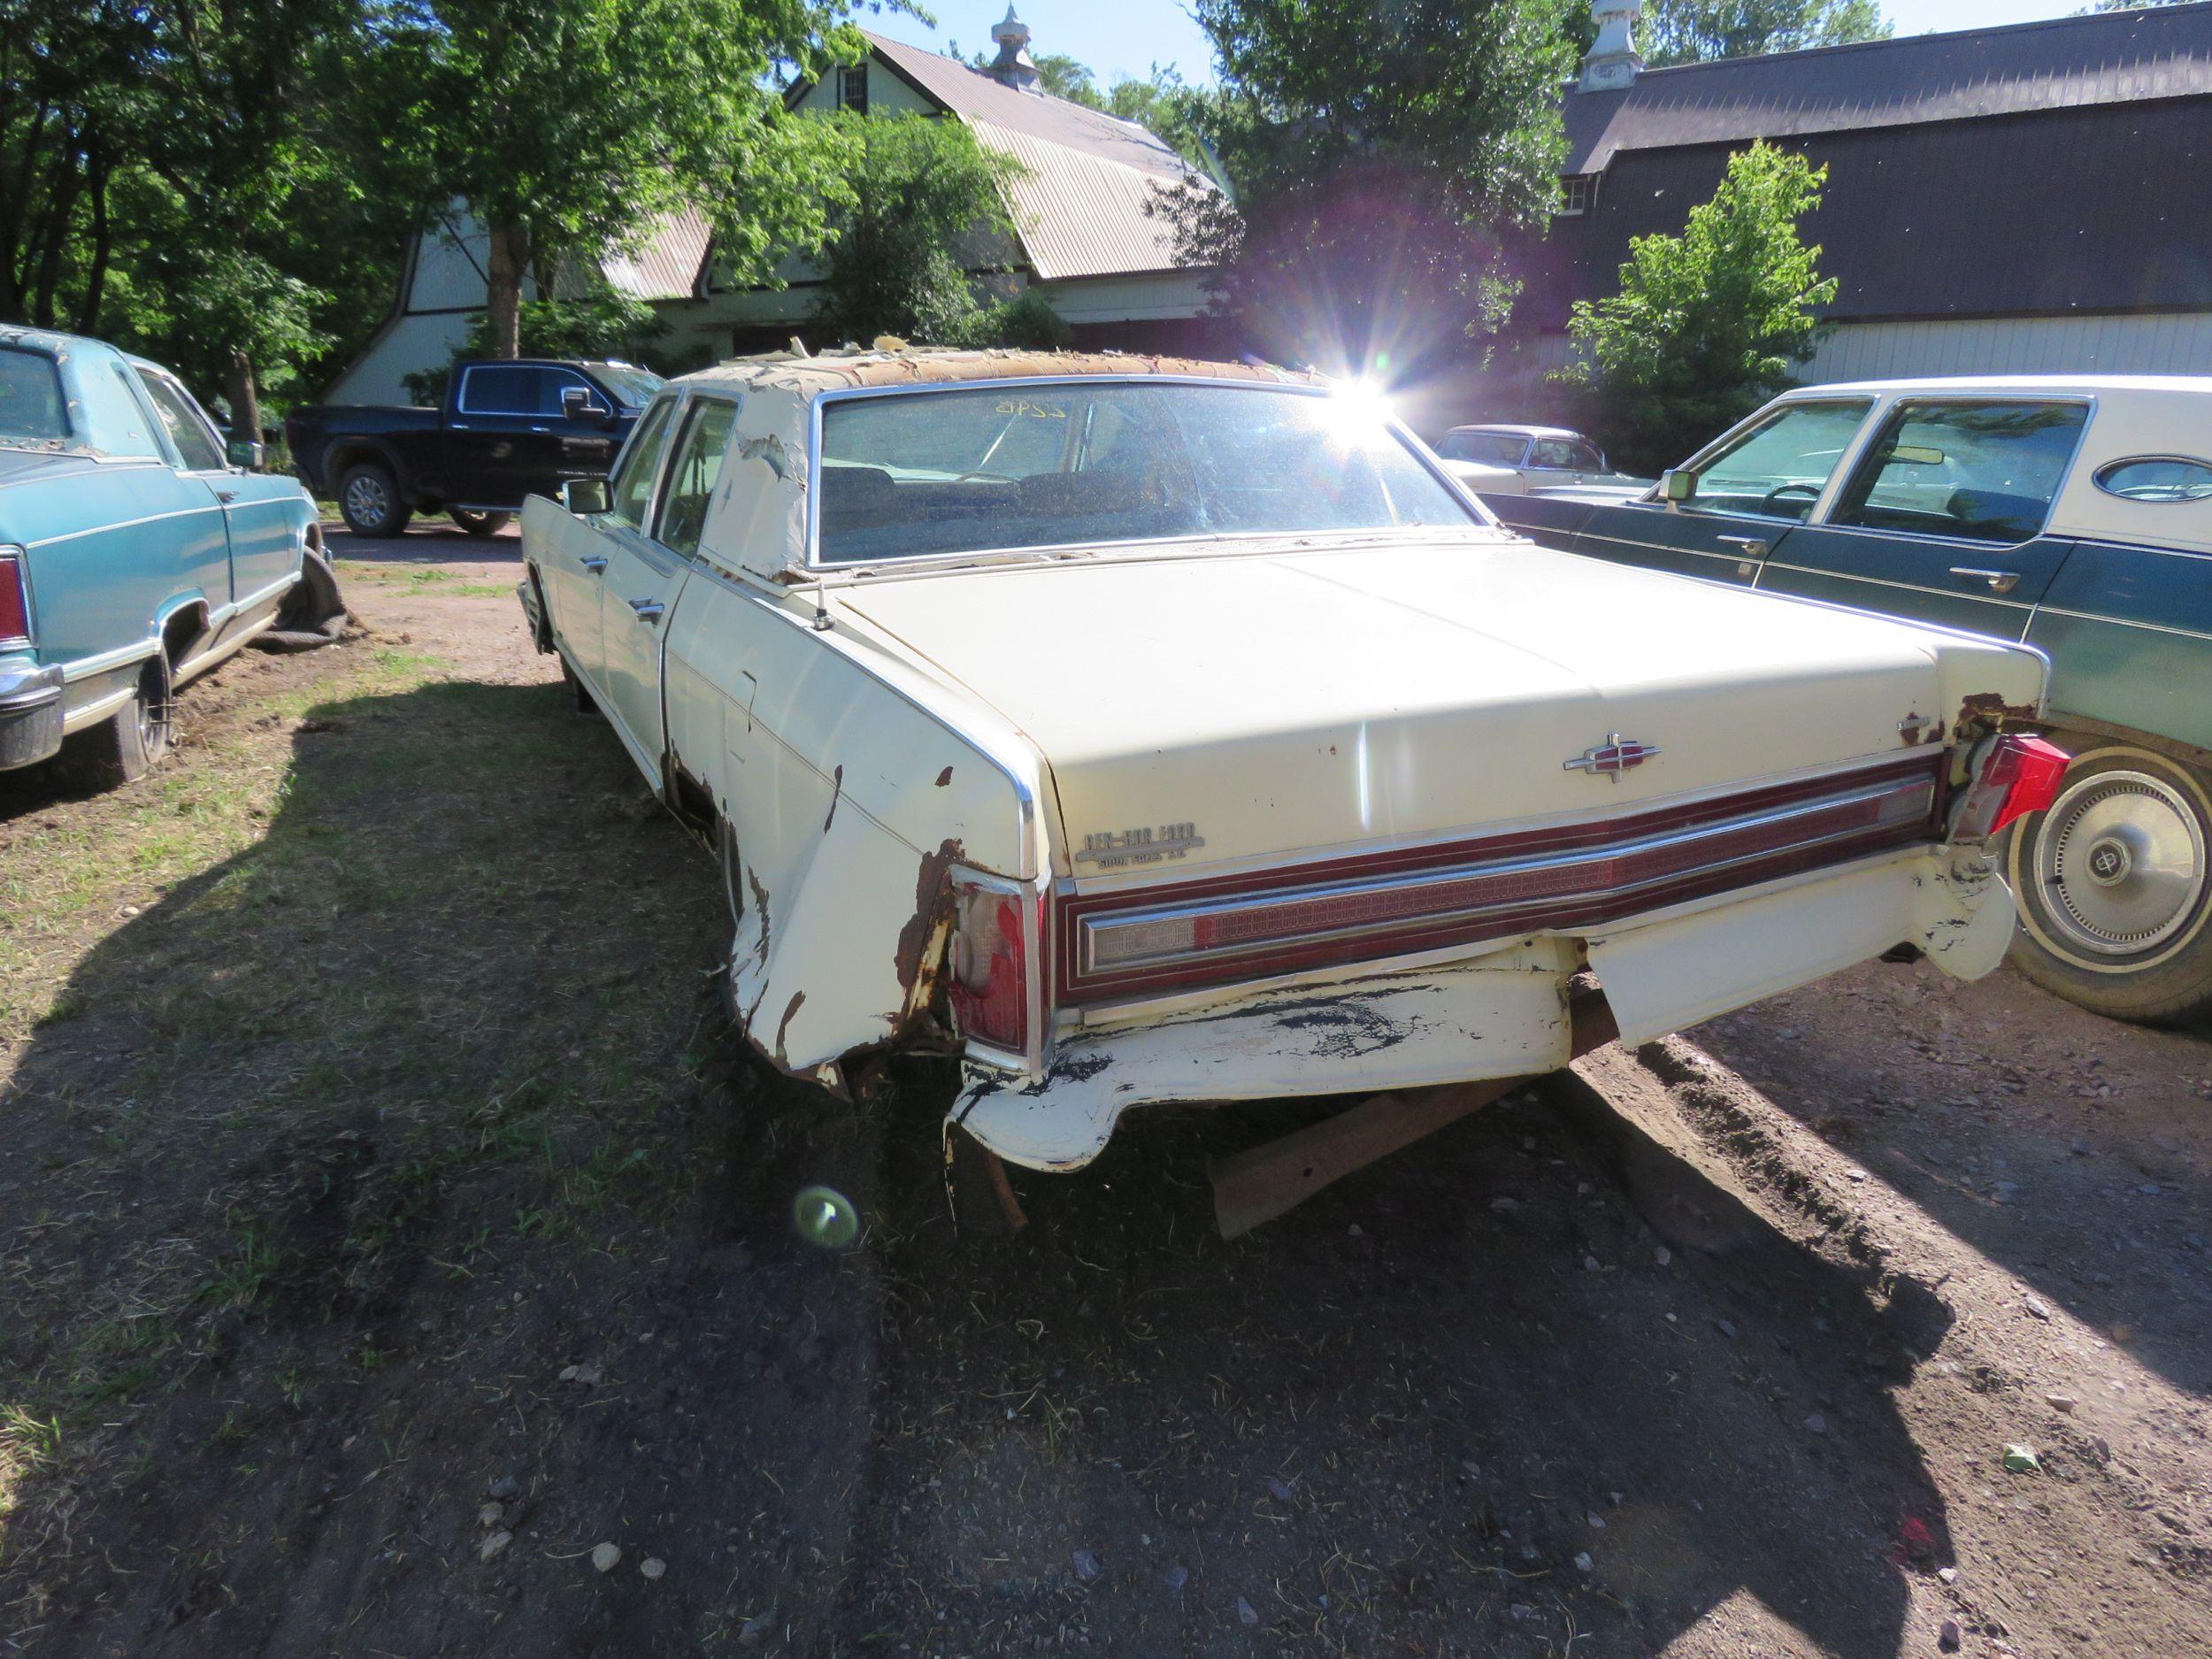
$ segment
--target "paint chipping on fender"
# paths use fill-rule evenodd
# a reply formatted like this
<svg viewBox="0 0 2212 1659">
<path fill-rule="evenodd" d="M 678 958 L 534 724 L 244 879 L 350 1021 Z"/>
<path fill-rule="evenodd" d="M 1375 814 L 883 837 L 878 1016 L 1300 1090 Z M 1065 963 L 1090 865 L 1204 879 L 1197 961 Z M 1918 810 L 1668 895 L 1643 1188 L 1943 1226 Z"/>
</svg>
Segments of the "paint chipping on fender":
<svg viewBox="0 0 2212 1659">
<path fill-rule="evenodd" d="M 844 772 L 843 766 L 840 764 L 833 768 L 832 799 L 823 826 L 823 832 L 826 835 L 832 826 L 837 808 L 841 797 Z"/>
<path fill-rule="evenodd" d="M 947 839 L 935 853 L 923 855 L 918 866 L 913 911 L 899 933 L 895 951 L 895 971 L 904 995 L 895 1029 L 902 1034 L 927 1017 L 935 1000 L 938 977 L 947 956 L 954 919 L 950 872 L 965 856 L 964 846 L 957 839 Z"/>
<path fill-rule="evenodd" d="M 786 1007 L 779 1024 L 773 1047 L 775 1058 L 780 1067 L 788 1069 L 786 1044 L 787 1034 L 792 1021 L 806 1001 L 806 993 L 803 990 L 794 993 Z"/>
<path fill-rule="evenodd" d="M 940 788 L 949 787 L 952 780 L 954 768 L 948 764 L 938 775 L 935 780 L 935 786 Z"/>
<path fill-rule="evenodd" d="M 2036 705 L 2008 703 L 1999 692 L 1970 694 L 1961 701 L 1959 716 L 1951 733 L 1953 742 L 1964 741 L 1976 728 L 1996 728 L 2009 721 L 2033 722 L 2040 718 L 2041 710 Z"/>
</svg>

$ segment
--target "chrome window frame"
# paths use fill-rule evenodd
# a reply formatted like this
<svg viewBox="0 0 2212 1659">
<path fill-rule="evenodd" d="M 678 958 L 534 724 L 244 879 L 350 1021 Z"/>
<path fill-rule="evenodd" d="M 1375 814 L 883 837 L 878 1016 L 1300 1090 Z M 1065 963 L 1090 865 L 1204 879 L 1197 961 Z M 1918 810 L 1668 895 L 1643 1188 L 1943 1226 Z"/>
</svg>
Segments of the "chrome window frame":
<svg viewBox="0 0 2212 1659">
<path fill-rule="evenodd" d="M 2057 503 L 2071 482 L 2097 412 L 2098 398 L 2094 393 L 1935 394 L 1916 391 L 1892 393 L 1879 399 L 1838 470 L 1804 526 L 1856 534 L 1968 549 L 2012 549 L 2026 546 L 2047 534 Z M 2061 468 L 2043 516 L 2033 534 L 2011 542 L 1933 532 L 1909 531 L 1834 522 L 1832 515 L 1841 501 L 1844 481 L 1857 477 L 1878 436 L 1899 411 L 1923 407 L 1966 404 L 2080 405 L 2085 412 L 2064 465 Z"/>
<path fill-rule="evenodd" d="M 1709 442 L 1673 470 L 1689 472 L 1701 478 L 1709 465 L 1728 452 L 1731 446 L 1792 410 L 1807 406 L 1836 405 L 1863 401 L 1867 405 L 1855 434 L 1845 444 L 1819 495 L 1809 503 L 1805 518 L 1796 518 L 1729 509 L 1700 507 L 1694 496 L 1686 503 L 1668 503 L 1661 494 L 1664 481 L 1656 482 L 1636 500 L 1657 504 L 1672 512 L 1701 512 L 1717 519 L 1795 527 L 1817 522 L 1832 503 L 1839 481 L 1855 471 L 1867 440 L 1868 425 L 1882 410 L 1886 400 L 1878 391 L 1847 392 L 1809 388 L 1804 394 L 1789 394 L 1769 402 Z"/>
<path fill-rule="evenodd" d="M 2205 505 L 2212 502 L 2212 497 L 2159 499 L 2129 495 L 2110 488 L 2105 481 L 2106 475 L 2122 467 L 2147 464 L 2178 464 L 2205 469 L 2208 484 L 2212 482 L 2212 458 L 2172 453 L 2146 453 L 2118 457 L 2098 465 L 2091 473 L 2091 485 L 2101 494 L 2131 505 L 2156 507 Z"/>
<path fill-rule="evenodd" d="M 1267 541 L 1302 536 L 1357 536 L 1429 530 L 1457 533 L 1460 526 L 1403 526 L 1360 530 L 1277 530 L 1228 532 L 1031 546 L 979 548 L 948 553 L 824 560 L 819 552 L 819 534 L 824 413 L 827 406 L 849 401 L 1043 386 L 1139 385 L 1219 388 L 1246 392 L 1326 398 L 1340 396 L 1333 387 L 1205 376 L 1134 373 L 1131 373 L 1026 376 L 935 381 L 893 386 L 839 388 L 814 395 L 808 417 L 807 474 L 812 485 L 806 493 L 803 570 L 824 575 L 841 572 L 926 569 L 990 560 L 1028 559 L 1050 564 L 1075 551 L 1129 549 L 1195 541 Z M 1467 529 L 1498 529 L 1501 522 L 1443 469 L 1443 465 L 1394 414 L 1382 424 L 1415 462 L 1471 515 Z"/>
<path fill-rule="evenodd" d="M 687 416 L 690 395 L 687 390 L 664 391 L 642 410 L 607 472 L 610 507 L 604 515 L 592 515 L 595 519 L 605 519 L 650 541 L 648 526 L 657 524 L 662 489 L 673 445 L 664 450 L 653 465 L 651 480 L 640 523 L 634 524 L 614 509 L 616 483 L 623 464 L 646 428 L 655 408 L 665 402 L 671 410 L 672 437 Z M 601 525 L 602 533 L 609 533 L 609 526 Z"/>
<path fill-rule="evenodd" d="M 667 543 L 661 535 L 662 523 L 668 500 L 668 487 L 684 442 L 687 441 L 703 407 L 710 403 L 726 404 L 732 410 L 732 426 L 723 457 L 726 465 L 730 449 L 738 441 L 736 420 L 744 403 L 741 392 L 702 389 L 680 395 L 680 411 L 672 443 L 661 461 L 658 477 L 650 498 L 649 529 L 640 527 L 640 532 L 651 544 L 686 564 L 696 563 L 703 556 L 705 526 L 703 520 L 700 544 L 687 553 Z"/>
<path fill-rule="evenodd" d="M 140 378 L 147 402 L 152 404 L 157 438 L 170 452 L 175 470 L 197 477 L 215 473 L 227 473 L 237 471 L 228 461 L 227 446 L 203 407 L 174 375 L 165 371 L 128 362 L 126 366 Z M 165 385 L 175 394 L 188 414 L 212 446 L 218 462 L 212 468 L 192 467 L 175 443 L 166 420 L 160 417 L 156 385 Z"/>
</svg>

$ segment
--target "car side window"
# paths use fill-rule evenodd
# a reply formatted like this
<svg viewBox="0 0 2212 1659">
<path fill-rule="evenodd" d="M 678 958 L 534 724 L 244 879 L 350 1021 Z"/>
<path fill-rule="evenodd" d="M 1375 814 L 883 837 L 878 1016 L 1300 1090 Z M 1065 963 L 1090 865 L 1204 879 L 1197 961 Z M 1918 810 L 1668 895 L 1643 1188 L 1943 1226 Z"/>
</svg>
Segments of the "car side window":
<svg viewBox="0 0 2212 1659">
<path fill-rule="evenodd" d="M 2098 488 L 2121 499 L 2139 503 L 2179 503 L 2212 501 L 2212 462 L 2181 457 L 2135 457 L 2107 464 L 2097 471 L 2093 479 Z"/>
<path fill-rule="evenodd" d="M 227 465 L 224 455 L 197 408 L 178 385 L 159 375 L 142 374 L 141 378 L 159 418 L 180 457 L 185 470 L 196 472 L 224 470 Z"/>
<path fill-rule="evenodd" d="M 1594 445 L 1583 441 L 1571 441 L 1568 445 L 1568 467 L 1578 471 L 1601 472 L 1606 471 L 1606 464 L 1602 456 Z"/>
<path fill-rule="evenodd" d="M 1873 404 L 1870 398 L 1786 404 L 1697 468 L 1697 486 L 1691 507 L 1802 521 L 1826 487 Z"/>
<path fill-rule="evenodd" d="M 1555 439 L 1538 440 L 1535 445 L 1531 464 L 1535 467 L 1555 470 L 1572 470 L 1578 464 L 1574 457 L 1575 446 L 1568 441 Z"/>
<path fill-rule="evenodd" d="M 2086 404 L 1978 401 L 1905 403 L 1892 412 L 1837 504 L 1832 524 L 2006 544 L 2027 541 L 2040 534 L 2087 419 Z"/>
<path fill-rule="evenodd" d="M 698 550 L 711 494 L 722 469 L 737 412 L 736 405 L 723 399 L 695 399 L 664 488 L 656 539 L 672 550 L 690 557 Z"/>
<path fill-rule="evenodd" d="M 671 397 L 656 403 L 640 423 L 624 450 L 612 480 L 611 516 L 641 530 L 651 502 L 654 482 L 667 436 L 669 422 L 676 401 Z"/>
<path fill-rule="evenodd" d="M 459 408 L 464 414 L 526 415 L 541 412 L 541 386 L 545 373 L 534 365 L 493 365 L 465 367 Z"/>
</svg>

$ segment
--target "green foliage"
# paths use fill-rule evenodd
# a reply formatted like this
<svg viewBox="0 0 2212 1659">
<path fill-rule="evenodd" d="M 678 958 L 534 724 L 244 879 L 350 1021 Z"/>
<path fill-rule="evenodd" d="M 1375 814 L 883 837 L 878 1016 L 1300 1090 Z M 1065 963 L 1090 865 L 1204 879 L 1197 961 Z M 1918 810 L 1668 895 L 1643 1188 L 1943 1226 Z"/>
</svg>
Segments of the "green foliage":
<svg viewBox="0 0 2212 1659">
<path fill-rule="evenodd" d="M 1045 93 L 1102 111 L 1108 107 L 1090 68 L 1070 55 L 1047 53 L 1033 58 L 1039 74 L 1039 87 Z"/>
<path fill-rule="evenodd" d="M 1816 309 L 1832 301 L 1838 284 L 1817 277 L 1818 248 L 1802 242 L 1798 221 L 1818 206 L 1827 171 L 1762 142 L 1731 157 L 1725 179 L 1712 199 L 1693 209 L 1681 234 L 1636 237 L 1616 296 L 1575 303 L 1569 328 L 1583 359 L 1557 378 L 1580 389 L 1589 406 L 1585 418 L 1617 464 L 1637 472 L 1667 465 L 1785 388 L 1793 367 L 1809 358 L 1817 338 Z"/>
<path fill-rule="evenodd" d="M 1654 0 L 1637 27 L 1638 40 L 1649 63 L 1655 67 L 1710 59 L 1786 51 L 1889 38 L 1893 31 L 1877 0 Z"/>
<path fill-rule="evenodd" d="M 1401 384 L 1449 371 L 1503 321 L 1517 289 L 1502 261 L 1502 236 L 1545 222 L 1563 155 L 1557 89 L 1574 62 L 1565 29 L 1573 0 L 1405 0 L 1381 27 L 1371 0 L 1195 0 L 1194 15 L 1216 48 L 1221 89 L 1187 106 L 1191 126 L 1219 157 L 1236 191 L 1236 203 L 1194 186 L 1173 192 L 1166 204 L 1185 263 L 1216 267 L 1215 300 L 1268 355 L 1344 372 L 1376 373 Z"/>
<path fill-rule="evenodd" d="M 591 257 L 657 214 L 695 207 L 710 219 L 722 265 L 740 280 L 772 281 L 779 257 L 819 247 L 846 199 L 841 181 L 849 135 L 841 124 L 786 118 L 772 81 L 782 65 L 819 73 L 831 61 L 856 61 L 864 46 L 841 0 L 400 0 L 407 10 L 391 31 L 394 73 L 384 77 L 387 129 L 412 149 L 426 184 L 463 201 L 494 233 L 495 317 L 503 290 L 511 304 L 523 271 Z"/>
<path fill-rule="evenodd" d="M 818 122 L 838 129 L 849 164 L 842 178 L 844 199 L 829 228 L 833 239 L 823 260 L 814 319 L 817 328 L 840 341 L 866 342 L 887 333 L 920 343 L 964 343 L 980 326 L 983 309 L 967 268 L 988 257 L 1002 257 L 1012 227 L 1002 190 L 1012 173 L 1011 164 L 985 151 L 964 124 L 926 117 L 841 114 Z"/>
<path fill-rule="evenodd" d="M 519 356 L 526 357 L 605 359 L 646 364 L 661 371 L 676 366 L 659 362 L 657 344 L 669 330 L 652 306 L 603 287 L 585 296 L 522 302 L 519 310 Z M 442 405 L 453 366 L 450 363 L 401 377 L 410 396 L 419 405 Z M 455 355 L 455 361 L 493 355 L 490 318 L 480 315 Z"/>
<path fill-rule="evenodd" d="M 1008 347 L 1040 349 L 1063 349 L 1073 345 L 1073 330 L 1053 309 L 1041 293 L 1029 288 L 982 308 L 972 320 L 965 334 L 954 343 L 975 347 Z"/>
</svg>

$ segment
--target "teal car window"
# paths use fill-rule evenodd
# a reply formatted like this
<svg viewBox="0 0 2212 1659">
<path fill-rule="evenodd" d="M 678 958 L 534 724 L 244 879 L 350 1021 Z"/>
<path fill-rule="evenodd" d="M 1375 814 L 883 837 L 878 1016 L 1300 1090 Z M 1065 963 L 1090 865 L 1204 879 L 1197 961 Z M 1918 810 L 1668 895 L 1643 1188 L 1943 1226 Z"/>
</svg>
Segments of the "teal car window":
<svg viewBox="0 0 2212 1659">
<path fill-rule="evenodd" d="M 1693 507 L 1752 514 L 1803 521 L 1827 485 L 1873 403 L 1863 398 L 1787 404 L 1698 468 Z"/>
<path fill-rule="evenodd" d="M 161 376 L 147 374 L 141 378 L 158 415 L 187 471 L 221 471 L 227 464 L 199 411 L 180 387 Z"/>
<path fill-rule="evenodd" d="M 657 541 L 672 550 L 689 557 L 697 552 L 711 493 L 721 472 L 737 411 L 735 404 L 720 399 L 696 400 L 670 472 L 660 511 Z"/>
<path fill-rule="evenodd" d="M 1979 401 L 1944 403 L 1914 403 L 1894 410 L 1838 503 L 1833 524 L 2006 544 L 2030 541 L 2040 534 L 2088 417 L 2087 404 Z"/>
<path fill-rule="evenodd" d="M 2140 503 L 2204 502 L 2212 499 L 2212 462 L 2178 457 L 2139 457 L 2109 463 L 2097 471 L 2093 481 L 2101 490 L 2125 500 Z"/>
<path fill-rule="evenodd" d="M 675 402 L 672 398 L 655 404 L 640 424 L 624 450 L 611 485 L 611 515 L 640 530 L 644 527 L 658 465 L 667 437 L 668 421 Z"/>
<path fill-rule="evenodd" d="M 55 442 L 67 439 L 71 434 L 58 368 L 50 357 L 13 349 L 0 349 L 0 441 Z"/>
</svg>

